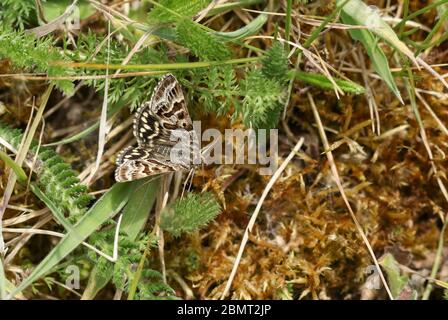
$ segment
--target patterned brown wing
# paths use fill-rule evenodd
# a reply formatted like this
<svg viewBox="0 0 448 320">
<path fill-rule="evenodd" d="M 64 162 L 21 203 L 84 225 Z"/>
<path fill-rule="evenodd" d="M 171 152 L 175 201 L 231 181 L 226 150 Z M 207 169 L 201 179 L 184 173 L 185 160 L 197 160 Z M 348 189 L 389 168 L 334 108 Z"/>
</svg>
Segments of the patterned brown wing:
<svg viewBox="0 0 448 320">
<path fill-rule="evenodd" d="M 177 143 L 170 140 L 172 130 L 183 129 L 189 131 L 193 130 L 192 122 L 189 115 L 185 99 L 180 85 L 176 79 L 171 73 L 162 78 L 154 90 L 153 94 L 150 101 L 140 106 L 135 115 L 133 128 L 135 136 L 139 145 L 145 145 L 154 146 L 154 144 L 171 146 Z"/>
<path fill-rule="evenodd" d="M 138 146 L 125 148 L 117 157 L 115 177 L 117 182 L 129 181 L 168 172 L 190 169 L 192 155 L 197 153 L 197 141 L 181 87 L 173 75 L 167 74 L 157 85 L 150 101 L 144 104 L 137 110 L 134 120 L 134 134 L 137 140 Z M 187 144 L 183 138 L 193 138 L 193 145 Z"/>
<path fill-rule="evenodd" d="M 162 147 L 156 147 L 156 149 L 152 149 L 147 147 L 137 147 L 135 148 L 131 146 L 124 149 L 119 155 L 116 162 L 117 166 L 115 173 L 115 178 L 117 182 L 122 182 L 135 180 L 163 173 L 183 170 L 187 170 L 190 168 L 188 163 L 174 163 L 170 161 L 169 154 L 170 151 L 168 147 L 164 147 L 167 149 L 159 149 Z"/>
</svg>

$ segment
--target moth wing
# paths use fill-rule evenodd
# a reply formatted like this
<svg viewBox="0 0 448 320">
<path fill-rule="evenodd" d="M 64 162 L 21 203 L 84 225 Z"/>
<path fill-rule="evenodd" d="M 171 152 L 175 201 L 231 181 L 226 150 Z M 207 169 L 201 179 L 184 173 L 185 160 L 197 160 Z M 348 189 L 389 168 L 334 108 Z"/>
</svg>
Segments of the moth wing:
<svg viewBox="0 0 448 320">
<path fill-rule="evenodd" d="M 122 182 L 135 180 L 143 178 L 168 172 L 186 170 L 190 168 L 188 162 L 172 162 L 169 153 L 169 148 L 165 146 L 158 146 L 151 148 L 144 146 L 132 147 L 132 146 L 124 149 L 119 155 L 116 162 L 117 166 L 115 173 L 115 180 L 118 182 Z"/>
<path fill-rule="evenodd" d="M 188 110 L 185 98 L 180 84 L 172 74 L 168 74 L 160 80 L 154 91 L 150 101 L 141 105 L 136 112 L 133 127 L 134 134 L 139 145 L 152 145 L 156 142 L 161 145 L 172 145 L 176 143 L 170 140 L 173 130 L 182 129 L 189 131 L 193 130 L 192 122 Z"/>
</svg>

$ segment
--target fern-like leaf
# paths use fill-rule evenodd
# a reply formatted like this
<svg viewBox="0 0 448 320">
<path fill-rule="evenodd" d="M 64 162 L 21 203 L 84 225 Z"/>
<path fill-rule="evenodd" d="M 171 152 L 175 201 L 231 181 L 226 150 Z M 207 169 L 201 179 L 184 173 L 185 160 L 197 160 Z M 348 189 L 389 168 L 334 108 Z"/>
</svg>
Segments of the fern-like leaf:
<svg viewBox="0 0 448 320">
<path fill-rule="evenodd" d="M 196 56 L 204 60 L 212 60 L 221 61 L 230 58 L 231 54 L 225 45 L 215 37 L 204 30 L 195 22 L 188 20 L 182 20 L 177 26 L 176 30 L 179 43 L 188 48 Z"/>
<path fill-rule="evenodd" d="M 282 43 L 278 41 L 275 41 L 271 48 L 268 49 L 266 53 L 262 60 L 263 67 L 261 68 L 263 74 L 266 78 L 271 79 L 277 80 L 280 84 L 284 84 L 288 79 L 288 60 Z"/>
<path fill-rule="evenodd" d="M 125 44 L 121 43 L 114 39 L 110 40 L 110 47 L 104 46 L 97 52 L 97 44 L 101 42 L 102 38 L 92 33 L 88 33 L 79 35 L 75 51 L 66 51 L 65 53 L 72 61 L 86 62 L 103 64 L 107 63 L 108 55 L 110 59 L 110 63 L 121 64 L 124 58 L 128 53 L 129 49 Z M 154 77 L 141 77 L 132 77 L 118 78 L 114 79 L 109 82 L 109 88 L 107 97 L 109 105 L 113 105 L 119 102 L 128 105 L 132 111 L 142 103 L 148 100 L 157 81 Z M 161 44 L 156 48 L 146 47 L 134 54 L 129 64 L 142 64 L 153 63 L 158 64 L 168 62 L 165 45 Z M 86 84 L 94 87 L 97 91 L 101 92 L 105 86 L 105 79 L 96 79 L 94 80 L 85 80 Z M 81 76 L 94 76 L 102 73 L 102 71 L 91 69 L 76 69 L 75 72 Z"/>
<path fill-rule="evenodd" d="M 51 38 L 37 38 L 31 34 L 27 34 L 22 31 L 15 31 L 3 26 L 0 29 L 0 59 L 9 59 L 15 67 L 36 72 L 46 73 L 51 77 L 67 76 L 72 74 L 72 69 L 59 65 L 55 62 L 64 61 L 69 61 L 53 44 Z M 50 82 L 54 84 L 67 95 L 72 95 L 74 86 L 71 80 L 51 80 Z"/>
<path fill-rule="evenodd" d="M 3 25 L 10 26 L 23 30 L 28 22 L 35 13 L 35 2 L 32 0 L 0 0 L 0 20 Z"/>
<path fill-rule="evenodd" d="M 87 187 L 80 184 L 76 172 L 72 170 L 70 165 L 64 162 L 64 160 L 52 150 L 48 148 L 42 147 L 38 149 L 38 145 L 36 141 L 32 141 L 27 159 L 33 159 L 34 155 L 39 151 L 36 163 L 37 182 L 39 187 L 52 202 L 57 206 L 60 211 L 68 214 L 70 221 L 75 222 L 86 212 L 87 206 L 94 197 L 87 193 Z M 0 122 L 0 137 L 17 149 L 19 146 L 23 135 L 20 129 L 14 129 L 7 125 Z"/>
<path fill-rule="evenodd" d="M 219 214 L 221 209 L 219 204 L 211 193 L 196 194 L 192 193 L 188 193 L 186 197 L 177 201 L 163 212 L 161 216 L 161 227 L 173 235 L 178 236 L 185 232 L 190 233 L 199 229 L 205 226 Z"/>
<path fill-rule="evenodd" d="M 274 79 L 265 77 L 260 70 L 253 70 L 248 72 L 245 79 L 241 82 L 241 95 L 244 96 L 242 105 L 237 109 L 237 113 L 241 116 L 245 125 L 254 128 L 273 128 L 276 126 L 283 108 L 282 100 L 284 96 L 284 89 L 279 82 Z"/>
<path fill-rule="evenodd" d="M 231 107 L 238 104 L 238 97 L 239 93 L 234 71 L 232 66 L 218 66 L 205 70 L 203 69 L 191 70 L 191 83 L 186 84 L 191 90 L 196 99 L 200 102 L 203 107 L 204 111 L 208 113 L 213 112 L 220 116 L 222 116 L 230 112 Z"/>
<path fill-rule="evenodd" d="M 157 2 L 160 4 L 154 8 L 148 15 L 148 22 L 152 24 L 157 24 L 173 22 L 179 20 L 180 16 L 187 18 L 191 17 L 207 6 L 210 2 L 210 0 L 164 0 Z"/>
</svg>

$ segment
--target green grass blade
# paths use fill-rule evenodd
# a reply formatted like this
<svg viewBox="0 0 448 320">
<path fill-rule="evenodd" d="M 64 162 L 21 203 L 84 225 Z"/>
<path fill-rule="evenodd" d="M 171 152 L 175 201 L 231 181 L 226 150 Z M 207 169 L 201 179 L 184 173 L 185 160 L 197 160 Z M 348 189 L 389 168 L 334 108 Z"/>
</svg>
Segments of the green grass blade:
<svg viewBox="0 0 448 320">
<path fill-rule="evenodd" d="M 53 146 L 62 145 L 74 142 L 79 140 L 85 137 L 96 130 L 99 126 L 99 121 L 98 121 L 94 123 L 94 124 L 80 132 L 72 136 L 59 141 L 46 144 L 44 146 L 48 147 L 49 146 Z"/>
<path fill-rule="evenodd" d="M 288 76 L 291 78 L 295 77 L 296 79 L 315 86 L 328 90 L 333 90 L 334 88 L 333 83 L 325 76 L 321 74 L 313 73 L 298 71 L 290 71 Z M 361 94 L 365 93 L 365 88 L 362 86 L 354 82 L 346 80 L 334 78 L 334 80 L 339 87 L 346 93 Z"/>
<path fill-rule="evenodd" d="M 349 17 L 348 24 L 364 26 L 369 27 L 369 31 L 386 41 L 390 45 L 408 57 L 415 65 L 419 65 L 413 53 L 399 38 L 395 32 L 381 17 L 377 11 L 371 8 L 361 0 L 338 0 L 335 2 L 339 5 L 346 2 L 341 12 L 341 17 L 344 22 Z M 369 32 L 366 30 L 355 30 L 358 31 Z"/>
<path fill-rule="evenodd" d="M 3 261 L 4 260 L 0 259 L 0 300 L 3 300 L 7 298 L 7 293 L 13 292 L 16 288 L 15 285 L 6 278 L 5 273 Z M 13 297 L 18 298 L 23 300 L 27 299 L 21 294 L 17 294 Z"/>
<path fill-rule="evenodd" d="M 268 17 L 267 14 L 260 14 L 259 16 L 243 27 L 237 30 L 229 32 L 213 32 L 212 34 L 222 41 L 234 41 L 239 40 L 252 35 L 258 32 L 263 26 L 266 22 Z"/>
<path fill-rule="evenodd" d="M 113 265 L 108 263 L 107 268 L 109 269 L 99 271 L 97 267 L 95 266 L 90 273 L 89 279 L 86 287 L 82 295 L 81 300 L 92 300 L 98 293 L 98 292 L 108 284 L 113 274 Z"/>
<path fill-rule="evenodd" d="M 155 180 L 150 182 L 146 180 L 138 180 L 133 182 L 133 191 L 123 211 L 123 215 L 120 230 L 125 232 L 128 236 L 130 240 L 135 240 L 138 236 L 146 222 L 150 213 L 156 197 L 159 181 Z M 110 280 L 113 274 L 113 268 L 111 264 L 108 270 L 100 272 L 94 267 L 89 278 L 87 286 L 82 296 L 82 300 L 92 300 L 97 294 Z"/>
<path fill-rule="evenodd" d="M 431 3 L 427 6 L 420 9 L 408 15 L 401 20 L 395 27 L 396 30 L 401 29 L 401 28 L 406 22 L 411 20 L 435 8 L 438 8 L 448 3 L 448 0 L 439 0 L 441 1 L 436 1 Z"/>
<path fill-rule="evenodd" d="M 402 275 L 399 264 L 395 259 L 392 254 L 388 253 L 384 256 L 383 256 L 379 262 L 380 266 L 385 270 L 388 277 L 388 282 L 390 286 L 392 293 L 395 298 L 399 299 L 401 294 L 405 294 L 404 293 L 405 288 L 411 289 L 411 293 L 410 300 L 416 300 L 417 296 L 417 292 L 414 290 L 412 290 L 409 283 L 410 281 L 409 277 L 405 275 Z"/>
<path fill-rule="evenodd" d="M 52 211 L 53 215 L 60 224 L 64 227 L 67 232 L 72 232 L 74 236 L 75 235 L 74 230 L 72 224 L 66 219 L 64 215 L 58 208 L 50 198 L 43 192 L 41 190 L 35 183 L 31 183 L 30 186 L 31 191 Z"/>
<path fill-rule="evenodd" d="M 51 211 L 58 222 L 62 224 L 67 231 L 73 231 L 72 225 L 71 225 L 57 207 L 39 188 L 36 184 L 32 183 L 31 182 L 30 187 L 31 191 L 43 202 L 44 202 Z M 24 171 L 14 160 L 10 158 L 7 154 L 0 150 L 0 159 L 4 161 L 6 165 L 10 167 L 15 173 L 20 183 L 27 183 L 27 177 Z"/>
<path fill-rule="evenodd" d="M 247 57 L 245 58 L 230 59 L 221 61 L 207 61 L 185 62 L 174 63 L 154 64 L 130 64 L 126 65 L 118 64 L 111 64 L 87 63 L 82 62 L 76 63 L 60 63 L 60 65 L 69 66 L 73 68 L 83 68 L 95 70 L 102 70 L 108 68 L 111 70 L 116 70 L 120 69 L 125 70 L 154 70 L 154 75 L 164 74 L 166 72 L 174 70 L 181 70 L 197 68 L 206 68 L 218 66 L 229 65 L 245 64 L 259 61 L 261 57 Z"/>
<path fill-rule="evenodd" d="M 22 168 L 11 158 L 4 152 L 0 150 L 0 158 L 3 162 L 4 160 L 5 165 L 9 167 L 13 170 L 16 175 L 19 182 L 26 182 L 27 180 L 27 178 L 26 174 Z"/>
<path fill-rule="evenodd" d="M 19 286 L 12 294 L 13 296 L 22 291 L 38 279 L 49 273 L 57 264 L 81 244 L 81 242 L 98 229 L 106 220 L 110 218 L 122 209 L 126 204 L 133 189 L 129 183 L 117 183 L 107 193 L 102 196 L 77 224 L 73 227 L 73 231 L 66 234 L 47 256 L 39 264 L 33 271 Z"/>
<path fill-rule="evenodd" d="M 227 2 L 220 4 L 211 9 L 207 14 L 206 17 L 209 17 L 214 16 L 218 14 L 227 12 L 237 8 L 246 7 L 258 4 L 261 4 L 266 2 L 266 0 L 240 0 L 242 1 L 237 1 Z"/>
<path fill-rule="evenodd" d="M 439 19 L 435 25 L 422 43 L 418 44 L 418 49 L 416 53 L 417 57 L 423 50 L 425 50 L 433 46 L 433 42 L 432 41 L 441 28 L 445 28 L 445 30 L 447 25 L 446 23 L 448 15 L 448 10 L 443 11 L 443 9 L 439 15 Z"/>
<path fill-rule="evenodd" d="M 292 18 L 291 20 L 292 12 L 292 0 L 287 0 L 286 3 L 286 10 L 285 27 L 286 45 L 286 51 L 289 52 L 290 48 L 289 42 L 291 37 L 291 30 Z"/>
<path fill-rule="evenodd" d="M 441 17 L 448 13 L 448 4 L 446 3 L 443 4 L 437 7 L 437 9 L 439 17 Z M 444 27 L 445 31 L 448 31 L 448 21 L 444 21 Z"/>
<path fill-rule="evenodd" d="M 374 69 L 383 80 L 397 97 L 401 102 L 403 101 L 391 71 L 389 65 L 387 58 L 383 51 L 378 44 L 377 40 L 371 32 L 367 30 L 350 30 L 349 32 L 352 38 L 361 42 L 370 58 L 372 62 Z M 341 17 L 343 22 L 347 24 L 355 25 L 359 25 L 359 22 L 346 12 L 344 7 L 341 13 Z"/>
<path fill-rule="evenodd" d="M 120 229 L 126 233 L 131 240 L 135 240 L 147 221 L 149 214 L 150 213 L 156 198 L 157 190 L 159 183 L 159 179 L 149 182 L 146 180 L 135 181 L 135 186 L 134 191 L 131 195 L 127 204 L 123 211 L 123 216 Z"/>
</svg>

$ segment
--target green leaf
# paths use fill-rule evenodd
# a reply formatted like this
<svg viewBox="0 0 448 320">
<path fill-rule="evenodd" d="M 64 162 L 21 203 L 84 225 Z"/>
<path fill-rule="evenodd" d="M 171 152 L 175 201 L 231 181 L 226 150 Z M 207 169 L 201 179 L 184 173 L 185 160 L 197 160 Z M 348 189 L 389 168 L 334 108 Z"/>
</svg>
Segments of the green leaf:
<svg viewBox="0 0 448 320">
<path fill-rule="evenodd" d="M 54 20 L 64 13 L 67 8 L 73 3 L 73 0 L 48 0 L 42 3 L 45 19 L 48 21 Z M 84 19 L 88 18 L 96 12 L 95 8 L 91 5 L 89 1 L 85 0 L 79 0 L 76 6 L 79 10 L 79 18 Z"/>
<path fill-rule="evenodd" d="M 401 275 L 401 271 L 398 263 L 395 259 L 392 254 L 388 253 L 379 260 L 380 266 L 385 270 L 393 297 L 399 299 L 407 292 L 411 292 L 411 299 L 416 300 L 417 296 L 417 292 L 411 289 L 409 282 L 410 281 L 409 277 L 405 275 Z"/>
<path fill-rule="evenodd" d="M 288 64 L 288 59 L 284 48 L 282 43 L 276 40 L 271 47 L 267 51 L 265 55 L 262 60 L 262 67 L 261 71 L 266 78 L 271 79 L 277 80 L 280 84 L 284 84 L 287 80 Z"/>
<path fill-rule="evenodd" d="M 86 287 L 82 295 L 81 300 L 93 300 L 100 290 L 106 286 L 109 282 L 113 274 L 114 269 L 113 264 L 107 264 L 107 271 L 101 270 L 101 271 L 95 266 L 90 273 L 88 282 Z"/>
<path fill-rule="evenodd" d="M 25 171 L 11 158 L 5 153 L 4 152 L 0 150 L 0 159 L 4 161 L 6 165 L 12 169 L 16 175 L 19 182 L 25 182 L 27 181 L 27 177 Z"/>
<path fill-rule="evenodd" d="M 63 214 L 59 209 L 57 205 L 43 192 L 40 189 L 35 183 L 31 183 L 30 187 L 32 192 L 43 202 L 47 205 L 48 208 L 52 211 L 53 215 L 60 224 L 64 227 L 67 232 L 74 231 L 72 226 L 69 221 L 65 218 Z"/>
<path fill-rule="evenodd" d="M 159 183 L 159 180 L 149 181 L 146 179 L 134 181 L 134 191 L 130 197 L 128 202 L 123 211 L 123 217 L 120 229 L 126 233 L 130 240 L 135 240 L 141 231 L 145 224 L 151 211 L 156 198 L 157 191 Z"/>
<path fill-rule="evenodd" d="M 77 173 L 73 171 L 70 165 L 66 162 L 50 148 L 39 147 L 37 141 L 32 140 L 26 156 L 32 158 L 39 152 L 34 170 L 36 171 L 37 179 L 37 185 L 44 195 L 59 212 L 69 215 L 69 220 L 73 221 L 79 219 L 85 212 L 89 203 L 94 198 L 87 193 L 87 187 L 81 184 L 77 177 Z M 10 144 L 13 148 L 18 149 L 23 138 L 23 135 L 20 129 L 14 129 L 0 121 L 0 137 Z M 38 190 L 33 191 L 40 199 L 44 199 L 37 194 Z"/>
<path fill-rule="evenodd" d="M 277 124 L 284 106 L 281 102 L 284 98 L 284 87 L 275 79 L 265 77 L 261 70 L 255 69 L 248 72 L 245 78 L 240 82 L 241 94 L 244 97 L 241 105 L 237 105 L 235 109 L 242 118 L 245 125 L 256 129 L 261 128 L 274 128 Z"/>
<path fill-rule="evenodd" d="M 448 13 L 448 4 L 446 3 L 437 7 L 438 16 L 441 17 Z M 444 23 L 444 27 L 445 31 L 448 31 L 448 21 L 447 19 Z"/>
<path fill-rule="evenodd" d="M 289 77 L 294 77 L 299 80 L 304 82 L 321 88 L 327 90 L 333 90 L 334 87 L 331 81 L 325 76 L 321 74 L 304 72 L 300 71 L 289 71 Z M 333 78 L 336 83 L 344 92 L 356 94 L 362 94 L 365 92 L 365 88 L 358 84 L 354 82 L 341 79 Z"/>
<path fill-rule="evenodd" d="M 370 58 L 372 62 L 374 69 L 400 101 L 403 102 L 401 95 L 395 82 L 394 78 L 390 69 L 388 61 L 386 56 L 380 46 L 379 47 L 378 39 L 374 37 L 370 31 L 366 30 L 348 30 L 352 38 L 361 42 Z M 347 24 L 359 25 L 358 21 L 356 20 L 344 10 L 345 6 L 341 13 L 341 17 L 343 22 Z"/>
<path fill-rule="evenodd" d="M 31 191 L 43 202 L 47 205 L 47 206 L 52 212 L 57 221 L 62 224 L 67 231 L 72 230 L 72 226 L 67 220 L 59 209 L 59 207 L 48 197 L 43 193 L 35 183 L 31 183 L 30 186 Z M 4 161 L 7 166 L 11 167 L 17 176 L 19 182 L 23 183 L 27 183 L 27 177 L 24 171 L 21 167 L 17 165 L 17 163 L 6 154 L 0 150 L 0 158 Z"/>
<path fill-rule="evenodd" d="M 158 180 L 148 182 L 147 179 L 132 181 L 132 187 L 133 191 L 123 211 L 123 215 L 120 230 L 126 233 L 131 241 L 136 240 L 147 220 L 152 209 L 154 203 L 159 182 Z M 100 272 L 95 266 L 90 274 L 87 286 L 82 297 L 83 300 L 92 300 L 100 290 L 109 282 L 113 275 L 114 269 L 112 264 L 107 264 L 107 270 L 103 270 Z"/>
<path fill-rule="evenodd" d="M 33 271 L 18 287 L 11 295 L 14 296 L 29 286 L 35 281 L 41 278 L 47 274 L 63 259 L 75 249 L 90 235 L 94 232 L 107 220 L 112 217 L 122 209 L 126 204 L 131 194 L 134 190 L 129 183 L 117 183 L 95 203 L 95 204 L 73 228 L 73 231 L 67 233 L 61 240 L 39 264 Z"/>
<path fill-rule="evenodd" d="M 6 58 L 10 60 L 15 68 L 20 68 L 36 72 L 42 72 L 47 73 L 49 77 L 60 77 L 73 75 L 73 71 L 70 67 L 54 64 L 61 61 L 69 62 L 69 59 L 61 53 L 60 49 L 53 45 L 53 39 L 49 37 L 37 38 L 32 34 L 28 34 L 22 31 L 9 30 L 8 26 L 0 25 L 0 59 Z M 75 88 L 71 80 L 52 80 L 49 82 L 54 84 L 67 95 L 73 94 Z"/>
<path fill-rule="evenodd" d="M 346 2 L 341 11 L 341 16 L 344 22 L 344 17 L 349 17 L 352 25 L 358 25 L 367 26 L 370 31 L 387 42 L 396 49 L 408 57 L 414 64 L 418 65 L 413 53 L 404 43 L 400 41 L 398 36 L 394 31 L 381 17 L 375 7 L 370 7 L 361 0 L 336 0 L 337 5 L 341 5 Z"/>
<path fill-rule="evenodd" d="M 225 45 L 216 37 L 205 31 L 195 22 L 187 20 L 182 20 L 177 26 L 176 30 L 179 43 L 191 50 L 192 53 L 203 60 L 214 60 L 221 61 L 230 58 L 231 54 Z"/>
<path fill-rule="evenodd" d="M 210 0 L 160 0 L 157 4 L 153 10 L 148 14 L 148 22 L 152 24 L 156 24 L 167 23 L 178 21 L 181 17 L 190 18 L 194 15 L 199 12 L 207 6 L 210 2 Z M 151 3 L 155 4 L 152 0 Z"/>
<path fill-rule="evenodd" d="M 34 16 L 36 16 L 35 2 L 31 0 L 0 0 L 0 21 L 5 25 L 11 26 L 14 28 L 24 29 L 27 24 L 32 21 Z"/>
<path fill-rule="evenodd" d="M 216 37 L 223 41 L 234 41 L 242 39 L 257 33 L 263 26 L 267 20 L 267 14 L 260 14 L 259 16 L 243 27 L 237 30 L 229 32 L 212 32 Z"/>
<path fill-rule="evenodd" d="M 162 229 L 164 229 L 176 237 L 185 232 L 190 233 L 199 229 L 205 226 L 219 214 L 221 209 L 219 204 L 211 193 L 196 194 L 192 193 L 188 193 L 186 197 L 177 201 L 171 206 L 167 208 L 162 212 L 160 225 Z"/>
</svg>

